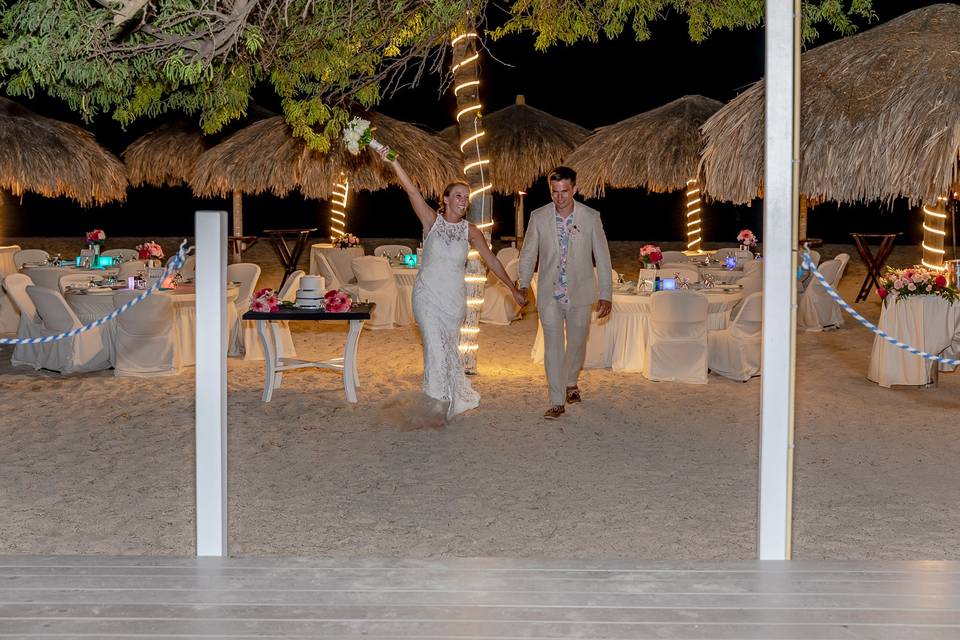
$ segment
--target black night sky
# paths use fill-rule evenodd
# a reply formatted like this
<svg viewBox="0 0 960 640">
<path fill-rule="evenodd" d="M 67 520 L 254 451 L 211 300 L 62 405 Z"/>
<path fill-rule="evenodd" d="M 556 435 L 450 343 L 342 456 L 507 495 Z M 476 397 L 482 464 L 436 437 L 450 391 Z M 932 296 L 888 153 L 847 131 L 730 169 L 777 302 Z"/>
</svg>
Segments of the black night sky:
<svg viewBox="0 0 960 640">
<path fill-rule="evenodd" d="M 545 53 L 535 52 L 531 36 L 515 36 L 489 43 L 490 53 L 482 68 L 482 93 L 487 113 L 513 103 L 517 94 L 524 94 L 528 104 L 591 129 L 627 118 L 688 94 L 700 94 L 727 102 L 763 75 L 763 30 L 716 31 L 704 44 L 690 43 L 684 18 L 672 15 L 654 24 L 652 39 L 638 44 L 629 32 L 616 40 L 555 47 Z M 230 209 L 229 200 L 198 200 L 185 188 L 171 189 L 131 188 L 126 203 L 84 210 L 69 200 L 43 198 L 30 194 L 1 203 L 0 236 L 75 236 L 97 226 L 113 236 L 153 236 L 192 235 L 192 211 L 201 208 Z M 640 190 L 608 190 L 606 198 L 588 202 L 600 211 L 610 240 L 670 241 L 682 239 L 680 194 L 653 195 Z M 839 207 L 829 203 L 810 211 L 809 235 L 836 242 L 849 242 L 848 232 L 906 231 L 908 242 L 916 232 L 915 213 L 898 203 L 892 210 L 873 206 Z M 419 225 L 400 189 L 393 189 L 353 195 L 349 230 L 362 237 L 417 237 Z M 306 201 L 297 194 L 283 199 L 270 196 L 244 198 L 245 233 L 257 234 L 265 227 L 326 226 L 327 204 L 321 201 Z M 378 107 L 384 113 L 437 131 L 453 123 L 454 101 L 450 92 L 440 96 L 438 77 L 429 75 L 418 88 L 401 90 Z M 750 208 L 717 203 L 707 206 L 704 217 L 704 240 L 729 244 L 739 229 L 746 226 L 762 232 L 762 206 L 759 200 Z M 158 121 L 137 122 L 125 132 L 103 117 L 91 127 L 105 146 L 118 153 L 138 136 L 155 127 Z M 495 201 L 495 236 L 513 234 L 512 198 L 499 196 Z M 933 2 L 902 2 L 875 0 L 875 8 L 881 21 Z M 37 100 L 27 105 L 45 115 L 78 122 L 77 116 L 51 100 Z M 527 211 L 548 201 L 543 180 L 530 190 Z M 275 108 L 267 91 L 253 98 L 267 108 Z M 836 36 L 824 31 L 818 45 Z"/>
</svg>

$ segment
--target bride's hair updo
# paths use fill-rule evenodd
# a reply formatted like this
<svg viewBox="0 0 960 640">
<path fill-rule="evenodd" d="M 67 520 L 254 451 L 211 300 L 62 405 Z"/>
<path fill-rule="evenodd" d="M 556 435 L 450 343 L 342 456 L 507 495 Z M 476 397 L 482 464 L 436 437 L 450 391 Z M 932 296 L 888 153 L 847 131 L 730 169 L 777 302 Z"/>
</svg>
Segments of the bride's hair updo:
<svg viewBox="0 0 960 640">
<path fill-rule="evenodd" d="M 445 211 L 445 203 L 444 199 L 448 197 L 453 188 L 460 186 L 466 187 L 469 193 L 470 185 L 466 182 L 462 180 L 455 180 L 447 185 L 444 190 L 439 205 L 438 214 L 442 216 Z"/>
</svg>

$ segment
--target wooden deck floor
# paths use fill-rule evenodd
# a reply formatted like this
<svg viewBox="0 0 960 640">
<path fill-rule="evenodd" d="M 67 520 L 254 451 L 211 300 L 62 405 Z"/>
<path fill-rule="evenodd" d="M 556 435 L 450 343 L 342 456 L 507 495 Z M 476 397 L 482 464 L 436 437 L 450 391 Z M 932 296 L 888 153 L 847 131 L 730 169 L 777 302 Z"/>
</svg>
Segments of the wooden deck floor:
<svg viewBox="0 0 960 640">
<path fill-rule="evenodd" d="M 960 562 L 791 562 L 607 562 L 482 559 L 432 561 L 269 558 L 64 557 L 0 556 L 0 637 L 188 638 L 471 639 L 555 638 L 775 639 L 960 639 Z"/>
</svg>

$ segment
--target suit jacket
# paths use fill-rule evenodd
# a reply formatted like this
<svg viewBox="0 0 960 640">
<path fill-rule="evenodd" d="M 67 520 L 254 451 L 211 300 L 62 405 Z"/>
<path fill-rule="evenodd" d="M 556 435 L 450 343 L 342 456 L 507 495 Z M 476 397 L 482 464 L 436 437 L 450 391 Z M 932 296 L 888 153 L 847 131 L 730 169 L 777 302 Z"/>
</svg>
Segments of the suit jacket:
<svg viewBox="0 0 960 640">
<path fill-rule="evenodd" d="M 573 227 L 568 248 L 566 267 L 568 283 L 568 294 L 571 306 L 591 305 L 599 299 L 612 300 L 612 272 L 610 255 L 599 212 L 575 200 Z M 560 247 L 555 218 L 555 206 L 552 202 L 533 211 L 529 221 L 519 260 L 519 278 L 521 287 L 528 288 L 539 259 L 538 284 L 536 294 L 538 307 L 553 298 L 559 275 Z"/>
</svg>

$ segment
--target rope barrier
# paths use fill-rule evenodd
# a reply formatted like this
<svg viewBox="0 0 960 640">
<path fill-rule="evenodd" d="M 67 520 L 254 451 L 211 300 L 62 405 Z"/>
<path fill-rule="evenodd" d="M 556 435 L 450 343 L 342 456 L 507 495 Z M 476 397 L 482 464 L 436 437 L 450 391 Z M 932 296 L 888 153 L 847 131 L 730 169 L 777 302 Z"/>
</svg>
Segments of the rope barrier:
<svg viewBox="0 0 960 640">
<path fill-rule="evenodd" d="M 845 311 L 864 326 L 887 342 L 901 349 L 930 361 L 942 363 L 947 365 L 956 366 L 960 365 L 960 360 L 931 354 L 904 343 L 886 333 L 859 313 L 838 294 L 816 267 L 809 252 L 809 247 L 805 246 L 802 256 L 802 262 L 801 269 L 809 271 L 821 284 L 832 299 Z"/>
<path fill-rule="evenodd" d="M 187 248 L 185 239 L 181 244 L 178 251 L 168 263 L 162 274 L 152 286 L 136 297 L 132 299 L 105 316 L 85 325 L 60 334 L 35 338 L 0 338 L 0 345 L 38 344 L 51 342 L 70 338 L 102 325 L 114 319 L 159 290 L 161 285 L 167 277 L 177 270 L 183 265 L 186 255 L 192 248 Z"/>
</svg>

